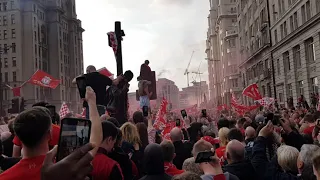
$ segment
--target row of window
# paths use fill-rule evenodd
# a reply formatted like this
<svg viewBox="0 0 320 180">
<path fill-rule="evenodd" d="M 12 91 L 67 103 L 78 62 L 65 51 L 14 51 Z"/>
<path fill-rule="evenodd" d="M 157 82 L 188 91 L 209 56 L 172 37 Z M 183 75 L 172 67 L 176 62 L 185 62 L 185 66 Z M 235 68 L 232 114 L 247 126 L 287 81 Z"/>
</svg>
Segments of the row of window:
<svg viewBox="0 0 320 180">
<path fill-rule="evenodd" d="M 318 78 L 316 77 L 314 77 L 310 79 L 309 82 L 312 94 L 313 93 L 319 93 L 319 89 Z M 305 95 L 304 88 L 305 82 L 303 81 L 298 81 L 297 84 L 297 96 L 304 95 Z M 293 97 L 293 86 L 291 83 L 286 85 L 287 97 Z M 283 95 L 283 92 L 280 91 L 279 94 L 279 101 L 281 102 L 285 102 Z"/>
<path fill-rule="evenodd" d="M 10 4 L 7 3 L 9 2 L 4 2 L 0 3 L 0 11 L 5 11 L 15 9 L 15 2 L 14 1 L 10 1 Z"/>
<path fill-rule="evenodd" d="M 8 19 L 6 15 L 4 16 L 0 16 L 0 26 L 7 26 L 8 24 Z M 13 25 L 17 23 L 16 22 L 15 14 L 11 14 L 10 18 L 10 22 L 12 26 Z"/>
<path fill-rule="evenodd" d="M 11 49 L 11 53 L 16 53 L 16 43 L 12 43 L 11 46 L 6 45 L 8 44 L 3 44 L 3 48 L 1 44 L 0 45 L 0 54 L 7 54 L 10 49 Z"/>
<path fill-rule="evenodd" d="M 2 36 L 2 32 L 0 29 L 0 40 L 4 40 L 8 39 L 8 30 L 3 30 L 3 34 Z M 14 39 L 16 38 L 16 29 L 11 29 L 11 38 Z"/>
<path fill-rule="evenodd" d="M 304 41 L 305 49 L 305 54 L 306 62 L 308 63 L 312 63 L 314 62 L 316 58 L 315 53 L 314 40 L 312 37 Z M 293 62 L 297 70 L 301 68 L 301 58 L 300 45 L 297 45 L 292 48 L 293 58 Z M 290 72 L 292 68 L 291 66 L 290 55 L 289 51 L 287 51 L 282 54 L 282 55 L 284 67 L 284 73 Z M 280 59 L 277 59 L 277 74 L 280 75 L 281 75 L 281 70 Z"/>
<path fill-rule="evenodd" d="M 17 74 L 14 70 L 12 73 L 12 82 L 17 82 Z M 6 72 L 4 74 L 4 82 L 10 82 L 9 79 L 9 74 L 10 73 Z M 3 82 L 2 79 L 2 73 L 0 73 L 0 81 Z"/>
<path fill-rule="evenodd" d="M 246 71 L 246 76 L 248 80 L 251 80 L 261 75 L 265 72 L 269 70 L 269 61 L 268 59 L 263 63 L 262 61 L 257 64 Z"/>
<path fill-rule="evenodd" d="M 278 37 L 278 32 L 276 28 L 274 31 L 275 43 L 278 43 L 278 41 L 284 38 L 289 34 L 288 26 L 288 22 L 289 22 L 290 30 L 291 33 L 299 27 L 298 14 L 298 12 L 294 12 L 289 18 L 289 20 L 284 21 L 280 26 L 280 39 Z M 312 11 L 310 1 L 307 1 L 306 4 L 302 5 L 300 10 L 301 16 L 301 23 L 303 24 L 307 21 L 311 19 L 312 15 Z M 320 4 L 320 1 L 319 2 Z"/>
<path fill-rule="evenodd" d="M 9 63 L 8 58 L 4 57 L 6 58 L 3 58 L 3 63 L 1 58 L 0 60 L 0 68 L 4 67 L 5 68 L 9 68 Z M 17 65 L 17 58 L 16 57 L 12 57 L 11 62 L 11 67 L 16 67 Z"/>
</svg>

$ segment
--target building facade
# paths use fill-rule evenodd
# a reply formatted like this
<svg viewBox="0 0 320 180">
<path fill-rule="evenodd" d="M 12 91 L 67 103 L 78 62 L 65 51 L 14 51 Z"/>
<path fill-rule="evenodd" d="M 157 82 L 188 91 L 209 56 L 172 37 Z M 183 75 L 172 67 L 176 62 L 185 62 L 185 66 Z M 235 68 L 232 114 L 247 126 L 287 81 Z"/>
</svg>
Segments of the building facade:
<svg viewBox="0 0 320 180">
<path fill-rule="evenodd" d="M 310 103 L 310 93 L 318 93 L 318 83 L 320 72 L 320 43 L 319 39 L 320 27 L 320 0 L 269 0 L 269 7 L 271 19 L 272 46 L 272 52 L 274 64 L 274 73 L 275 77 L 277 98 L 281 105 L 285 105 L 288 97 L 293 97 L 294 103 L 295 105 L 300 95 L 304 95 L 305 99 Z"/>
<path fill-rule="evenodd" d="M 210 13 L 208 19 L 209 26 L 207 36 L 207 47 L 206 49 L 208 64 L 210 97 L 211 101 L 216 102 L 216 105 L 229 104 L 231 99 L 231 93 L 239 94 L 242 90 L 240 81 L 241 77 L 238 68 L 240 60 L 239 55 L 239 42 L 237 16 L 237 5 L 236 0 L 210 0 Z"/>
<path fill-rule="evenodd" d="M 26 1 L 12 0 L 0 1 L 0 34 L 1 56 L 1 77 L 3 96 L 3 107 L 6 109 L 10 108 L 11 99 L 13 98 L 13 94 L 10 89 L 5 86 L 6 84 L 12 87 L 19 87 L 31 77 L 38 69 L 43 70 L 57 79 L 61 79 L 61 84 L 55 90 L 35 86 L 27 83 L 22 87 L 21 92 L 28 106 L 36 102 L 45 100 L 54 105 L 59 109 L 63 100 L 67 103 L 70 109 L 76 112 L 81 112 L 81 105 L 79 95 L 76 86 L 72 85 L 72 79 L 78 75 L 83 73 L 83 61 L 82 34 L 84 30 L 81 26 L 81 22 L 77 17 L 75 5 L 75 0 L 30 0 Z"/>
<path fill-rule="evenodd" d="M 157 96 L 158 94 L 157 102 L 157 106 L 159 106 L 160 105 L 162 101 L 162 97 L 166 98 L 168 100 L 170 108 L 175 109 L 179 108 L 179 89 L 175 84 L 175 82 L 165 78 L 159 78 L 156 83 L 157 87 Z"/>
<path fill-rule="evenodd" d="M 182 90 L 180 93 L 180 107 L 181 109 L 192 106 L 196 104 L 199 106 L 203 103 L 209 101 L 209 93 L 208 89 L 209 89 L 208 85 L 205 80 L 200 82 L 193 82 L 193 85 L 185 88 L 182 88 Z"/>
<path fill-rule="evenodd" d="M 239 69 L 241 73 L 241 81 L 242 87 L 246 87 L 251 84 L 255 83 L 259 85 L 258 86 L 263 97 L 264 96 L 271 97 L 273 84 L 271 76 L 272 71 L 271 71 L 270 36 L 269 31 L 270 33 L 269 27 L 268 4 L 267 0 L 241 0 L 237 1 L 238 13 L 238 27 L 240 47 L 240 60 Z M 250 98 L 246 98 L 241 95 L 244 104 L 252 104 L 253 100 Z"/>
</svg>

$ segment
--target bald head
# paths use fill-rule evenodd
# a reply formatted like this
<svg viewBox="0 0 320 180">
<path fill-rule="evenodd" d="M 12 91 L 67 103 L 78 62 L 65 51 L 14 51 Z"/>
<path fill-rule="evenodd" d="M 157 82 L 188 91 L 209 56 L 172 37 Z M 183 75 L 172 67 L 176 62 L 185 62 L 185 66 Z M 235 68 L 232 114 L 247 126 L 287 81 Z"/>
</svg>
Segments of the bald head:
<svg viewBox="0 0 320 180">
<path fill-rule="evenodd" d="M 247 139 L 251 138 L 255 138 L 255 133 L 256 135 L 255 129 L 252 127 L 250 126 L 246 128 L 245 133 L 245 138 Z"/>
<path fill-rule="evenodd" d="M 93 65 L 89 65 L 86 69 L 86 72 L 89 73 L 96 72 L 97 71 L 95 67 Z"/>
<path fill-rule="evenodd" d="M 179 141 L 181 141 L 183 137 L 183 135 L 181 129 L 177 127 L 173 128 L 170 132 L 170 137 L 172 142 Z"/>
<path fill-rule="evenodd" d="M 243 161 L 245 157 L 245 148 L 244 144 L 237 140 L 231 140 L 228 144 L 226 148 L 227 155 L 227 159 L 229 164 L 231 163 Z"/>
</svg>

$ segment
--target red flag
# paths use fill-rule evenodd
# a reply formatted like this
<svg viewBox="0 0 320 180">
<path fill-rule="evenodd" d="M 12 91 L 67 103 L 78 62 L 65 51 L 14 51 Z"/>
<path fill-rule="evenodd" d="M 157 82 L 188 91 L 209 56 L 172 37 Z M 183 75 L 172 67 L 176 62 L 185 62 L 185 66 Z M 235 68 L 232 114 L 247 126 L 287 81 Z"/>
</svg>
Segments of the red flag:
<svg viewBox="0 0 320 180">
<path fill-rule="evenodd" d="M 29 83 L 40 86 L 45 87 L 46 87 L 54 89 L 60 84 L 60 80 L 53 78 L 52 76 L 41 70 L 37 70 L 28 81 Z"/>
<path fill-rule="evenodd" d="M 20 97 L 21 95 L 21 87 L 15 87 L 11 89 L 13 93 L 14 97 Z"/>
<path fill-rule="evenodd" d="M 160 130 L 164 129 L 166 126 L 166 119 L 165 121 L 164 116 L 166 113 L 167 109 L 168 101 L 163 97 L 160 107 L 158 111 L 156 119 L 153 126 L 154 126 L 155 129 Z"/>
<path fill-rule="evenodd" d="M 258 85 L 256 84 L 252 84 L 250 85 L 243 90 L 242 94 L 245 96 L 247 96 L 255 100 L 263 99 L 262 98 L 262 97 L 260 93 L 259 92 Z"/>
<path fill-rule="evenodd" d="M 102 68 L 98 70 L 99 73 L 108 77 L 112 77 L 114 75 L 105 67 Z"/>
</svg>

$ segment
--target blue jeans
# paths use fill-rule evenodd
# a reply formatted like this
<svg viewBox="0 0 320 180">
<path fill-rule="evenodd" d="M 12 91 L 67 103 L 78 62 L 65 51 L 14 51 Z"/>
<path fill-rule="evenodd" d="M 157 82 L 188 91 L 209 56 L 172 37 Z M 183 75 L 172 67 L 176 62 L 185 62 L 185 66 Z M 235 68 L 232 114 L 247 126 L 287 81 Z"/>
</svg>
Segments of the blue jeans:
<svg viewBox="0 0 320 180">
<path fill-rule="evenodd" d="M 106 112 L 106 107 L 101 105 L 97 105 L 97 109 L 100 116 L 104 115 Z M 90 119 L 89 116 L 89 109 L 87 106 L 86 111 L 86 119 Z"/>
</svg>

